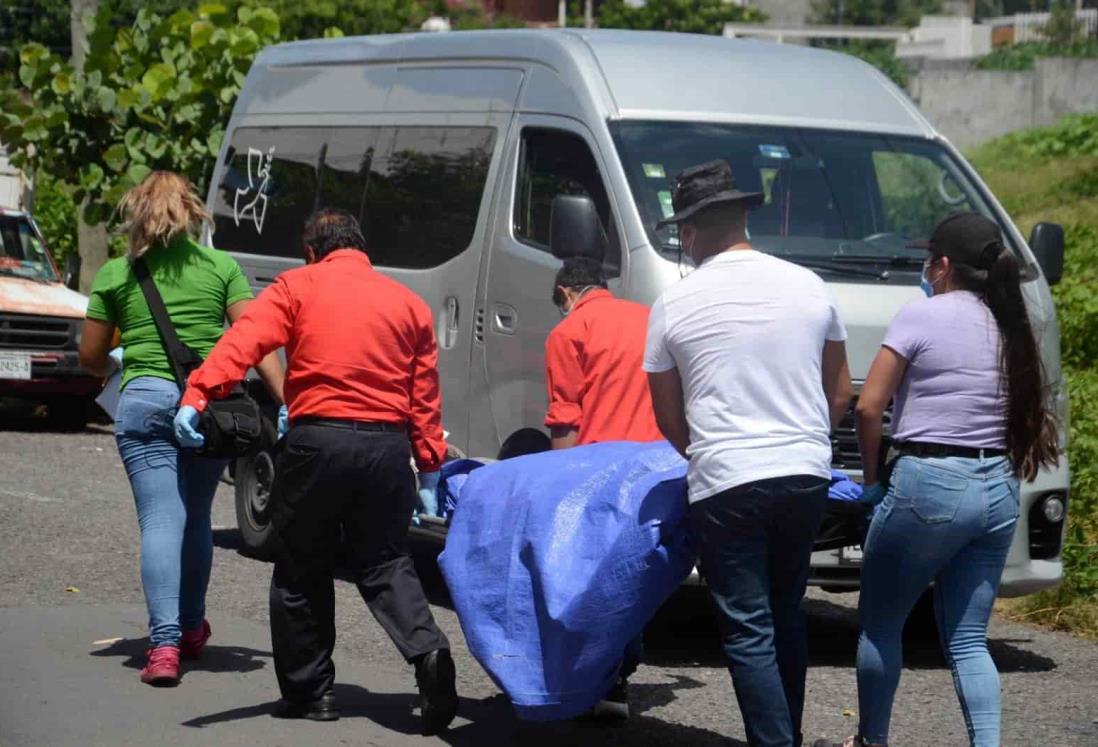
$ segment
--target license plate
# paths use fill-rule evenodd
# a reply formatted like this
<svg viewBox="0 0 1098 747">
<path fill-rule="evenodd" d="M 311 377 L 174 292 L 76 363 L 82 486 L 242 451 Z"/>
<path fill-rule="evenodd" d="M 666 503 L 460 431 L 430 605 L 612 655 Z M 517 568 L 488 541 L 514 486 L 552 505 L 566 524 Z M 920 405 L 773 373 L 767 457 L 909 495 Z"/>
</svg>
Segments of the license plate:
<svg viewBox="0 0 1098 747">
<path fill-rule="evenodd" d="M 31 379 L 31 355 L 24 353 L 20 353 L 0 352 L 0 379 L 6 379 L 27 380 Z"/>
<path fill-rule="evenodd" d="M 850 547 L 841 548 L 840 555 L 840 562 L 846 564 L 859 564 L 862 562 L 864 553 L 861 546 L 854 546 Z"/>
</svg>

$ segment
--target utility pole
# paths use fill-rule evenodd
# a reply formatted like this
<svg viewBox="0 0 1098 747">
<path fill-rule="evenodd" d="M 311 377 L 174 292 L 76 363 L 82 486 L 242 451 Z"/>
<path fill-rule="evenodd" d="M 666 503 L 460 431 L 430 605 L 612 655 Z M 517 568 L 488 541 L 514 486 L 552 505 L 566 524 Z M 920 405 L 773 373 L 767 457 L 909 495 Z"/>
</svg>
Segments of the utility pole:
<svg viewBox="0 0 1098 747">
<path fill-rule="evenodd" d="M 558 27 L 563 28 L 567 27 L 567 0 L 559 0 L 558 5 Z"/>
<path fill-rule="evenodd" d="M 89 292 L 96 273 L 109 257 L 109 242 L 105 224 L 90 225 L 85 222 L 83 215 L 87 203 L 87 199 L 78 207 L 77 224 L 77 234 L 78 254 L 80 259 L 79 290 L 85 294 Z M 98 0 L 70 0 L 70 15 L 72 51 L 71 63 L 78 74 L 83 72 L 86 55 L 88 23 L 94 18 L 98 8 Z"/>
</svg>

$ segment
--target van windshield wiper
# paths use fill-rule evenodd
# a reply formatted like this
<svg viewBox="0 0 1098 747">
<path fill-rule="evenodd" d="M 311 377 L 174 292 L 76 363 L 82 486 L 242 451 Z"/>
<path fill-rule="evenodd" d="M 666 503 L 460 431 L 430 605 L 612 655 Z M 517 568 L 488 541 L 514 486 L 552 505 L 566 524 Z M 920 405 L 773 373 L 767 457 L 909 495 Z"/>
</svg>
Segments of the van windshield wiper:
<svg viewBox="0 0 1098 747">
<path fill-rule="evenodd" d="M 835 262 L 842 263 L 857 263 L 884 264 L 895 267 L 909 267 L 922 266 L 925 258 L 898 255 L 894 256 L 888 256 L 865 254 L 834 253 L 830 259 Z"/>
<path fill-rule="evenodd" d="M 775 255 L 781 258 L 807 268 L 821 270 L 843 275 L 872 278 L 878 280 L 888 280 L 890 276 L 888 270 L 878 271 L 845 265 L 833 258 L 827 259 L 805 257 L 794 255 Z"/>
</svg>

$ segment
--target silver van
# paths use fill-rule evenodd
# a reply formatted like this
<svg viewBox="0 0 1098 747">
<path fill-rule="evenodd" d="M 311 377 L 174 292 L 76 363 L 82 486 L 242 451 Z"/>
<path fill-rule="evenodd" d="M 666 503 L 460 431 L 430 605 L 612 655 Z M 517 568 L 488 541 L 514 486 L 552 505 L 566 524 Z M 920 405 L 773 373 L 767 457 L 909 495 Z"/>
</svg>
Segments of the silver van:
<svg viewBox="0 0 1098 747">
<path fill-rule="evenodd" d="M 512 433 L 541 426 L 547 407 L 542 346 L 560 316 L 549 298 L 562 247 L 551 247 L 552 228 L 593 209 L 604 236 L 602 256 L 614 294 L 648 304 L 685 273 L 674 228 L 655 227 L 670 210 L 670 177 L 687 166 L 720 157 L 731 162 L 740 188 L 765 191 L 766 203 L 751 215 L 749 227 L 755 247 L 815 269 L 835 291 L 849 331 L 850 366 L 856 380 L 864 377 L 889 322 L 901 306 L 918 296 L 922 254 L 905 246 L 951 212 L 974 209 L 995 219 L 1028 269 L 1025 293 L 1034 322 L 1041 329 L 1046 369 L 1063 410 L 1058 331 L 1049 286 L 1062 273 L 1063 233 L 1055 224 L 1039 224 L 1028 244 L 969 164 L 918 112 L 907 97 L 874 68 L 852 57 L 808 48 L 702 36 L 639 32 L 518 30 L 382 36 L 297 42 L 268 48 L 255 60 L 231 117 L 207 200 L 216 225 L 211 243 L 234 254 L 258 292 L 280 272 L 301 262 L 299 238 L 304 218 L 318 206 L 342 207 L 361 217 L 374 264 L 421 295 L 436 312 L 445 424 L 455 454 L 494 457 Z M 1029 593 L 1058 583 L 1069 479 L 1066 464 L 1022 488 L 1022 515 L 1001 588 L 1005 596 Z M 261 544 L 271 464 L 263 457 L 238 469 L 238 512 L 246 546 Z M 860 554 L 856 547 L 815 554 L 813 583 L 836 588 L 856 587 Z M 858 474 L 861 467 L 850 418 L 835 436 L 834 466 Z"/>
</svg>

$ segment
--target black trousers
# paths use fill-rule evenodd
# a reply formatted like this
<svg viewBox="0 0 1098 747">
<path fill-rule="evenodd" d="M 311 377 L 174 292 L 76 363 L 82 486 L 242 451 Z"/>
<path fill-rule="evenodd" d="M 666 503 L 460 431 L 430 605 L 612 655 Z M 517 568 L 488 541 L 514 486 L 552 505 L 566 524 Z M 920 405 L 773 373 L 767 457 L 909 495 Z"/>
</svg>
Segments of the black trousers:
<svg viewBox="0 0 1098 747">
<path fill-rule="evenodd" d="M 270 616 L 275 670 L 283 697 L 292 700 L 314 700 L 333 687 L 335 672 L 332 656 L 335 641 L 333 573 L 337 548 L 342 544 L 348 568 L 367 606 L 407 660 L 450 645 L 434 621 L 407 548 L 407 530 L 417 495 L 407 436 L 389 432 L 365 432 L 315 425 L 295 425 L 288 433 L 278 458 L 271 519 L 279 539 L 270 591 Z"/>
</svg>

